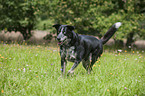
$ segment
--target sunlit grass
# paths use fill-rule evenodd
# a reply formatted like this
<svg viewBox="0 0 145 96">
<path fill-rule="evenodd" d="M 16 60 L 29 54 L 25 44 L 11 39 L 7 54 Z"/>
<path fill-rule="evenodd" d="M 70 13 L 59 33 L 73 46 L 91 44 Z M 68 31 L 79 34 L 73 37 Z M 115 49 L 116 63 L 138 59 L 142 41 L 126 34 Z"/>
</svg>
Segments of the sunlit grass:
<svg viewBox="0 0 145 96">
<path fill-rule="evenodd" d="M 29 95 L 38 96 L 47 96 L 52 95 L 50 96 L 59 95 L 57 96 L 64 95 L 75 95 L 88 96 L 86 95 L 92 96 L 96 95 L 97 96 L 125 96 L 123 95 L 133 96 L 137 95 L 138 96 L 145 95 L 145 57 L 145 51 L 133 51 L 127 52 L 127 50 L 121 50 L 123 51 L 117 50 L 108 52 L 104 52 L 102 57 L 97 61 L 93 67 L 92 73 L 88 75 L 84 69 L 81 63 L 75 71 L 73 77 L 61 77 L 60 64 L 59 48 L 55 47 L 33 46 L 28 45 L 24 44 L 25 45 L 13 44 L 0 44 L 0 96 L 24 96 L 22 95 L 31 96 Z M 67 72 L 73 63 L 69 62 L 67 66 Z"/>
</svg>

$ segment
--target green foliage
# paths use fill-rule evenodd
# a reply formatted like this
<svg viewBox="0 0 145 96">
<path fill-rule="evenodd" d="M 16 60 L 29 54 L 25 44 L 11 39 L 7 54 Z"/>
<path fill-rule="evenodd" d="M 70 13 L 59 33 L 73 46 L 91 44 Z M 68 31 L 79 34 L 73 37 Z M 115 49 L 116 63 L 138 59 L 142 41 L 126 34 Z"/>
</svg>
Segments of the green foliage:
<svg viewBox="0 0 145 96">
<path fill-rule="evenodd" d="M 1 30 L 5 29 L 7 31 L 19 31 L 23 34 L 24 38 L 25 39 L 29 39 L 31 36 L 31 32 L 30 32 L 33 28 L 35 24 L 37 11 L 39 11 L 35 8 L 37 5 L 37 3 L 32 0 L 3 0 L 5 1 L 0 1 L 0 7 L 1 5 L 0 14 L 1 14 L 0 19 L 0 28 Z"/>
<path fill-rule="evenodd" d="M 54 33 L 57 31 L 55 29 L 54 31 L 54 27 L 53 29 L 52 24 L 54 24 L 54 20 L 50 19 L 43 20 L 39 19 L 38 22 L 35 27 L 37 30 L 49 30 L 49 32 Z"/>
<path fill-rule="evenodd" d="M 144 5 L 145 1 L 143 0 L 74 0 L 22 0 L 3 0 L 5 1 L 0 1 L 0 29 L 19 31 L 21 31 L 21 32 L 26 39 L 30 37 L 31 35 L 30 30 L 34 29 L 42 29 L 44 30 L 48 28 L 50 29 L 50 32 L 54 32 L 54 29 L 52 29 L 52 25 L 55 23 L 74 25 L 76 28 L 75 32 L 79 33 L 84 34 L 96 35 L 100 37 L 108 30 L 110 26 L 117 22 L 122 22 L 123 24 L 122 26 L 115 35 L 114 39 L 120 39 L 127 38 L 127 35 L 132 32 L 136 33 L 134 37 L 140 37 L 144 38 L 145 36 L 145 26 L 144 28 L 145 14 L 144 16 L 145 9 Z M 37 23 L 35 22 L 38 21 Z"/>
<path fill-rule="evenodd" d="M 110 1 L 104 0 L 62 0 L 46 0 L 46 3 L 43 9 L 45 9 L 45 12 L 42 14 L 44 18 L 46 16 L 50 19 L 51 19 L 55 20 L 56 23 L 64 24 L 68 24 L 73 25 L 76 27 L 76 32 L 83 34 L 86 34 L 97 35 L 100 37 L 108 30 L 110 26 L 111 26 L 116 22 L 122 22 L 123 24 L 122 26 L 117 33 L 115 37 L 116 39 L 120 39 L 127 38 L 127 34 L 131 33 L 129 32 L 133 32 L 137 33 L 137 35 L 144 37 L 144 35 L 143 35 L 145 31 L 143 27 L 140 26 L 144 24 L 145 23 L 141 22 L 145 20 L 145 16 L 142 12 L 141 10 L 145 8 L 142 6 L 143 0 L 112 0 Z"/>
<path fill-rule="evenodd" d="M 124 51 L 120 53 L 115 51 L 107 52 L 107 50 L 94 66 L 91 74 L 87 74 L 81 63 L 77 68 L 76 68 L 72 77 L 61 77 L 61 68 L 59 52 L 58 48 L 51 47 L 37 46 L 28 46 L 16 44 L 0 44 L 0 82 L 0 96 L 38 96 L 67 96 L 65 95 L 72 96 L 128 96 L 144 96 L 145 94 L 145 66 L 145 56 L 144 51 L 140 52 L 138 51 L 134 51 L 128 52 Z M 68 62 L 66 69 L 68 71 L 71 67 L 73 63 Z"/>
</svg>

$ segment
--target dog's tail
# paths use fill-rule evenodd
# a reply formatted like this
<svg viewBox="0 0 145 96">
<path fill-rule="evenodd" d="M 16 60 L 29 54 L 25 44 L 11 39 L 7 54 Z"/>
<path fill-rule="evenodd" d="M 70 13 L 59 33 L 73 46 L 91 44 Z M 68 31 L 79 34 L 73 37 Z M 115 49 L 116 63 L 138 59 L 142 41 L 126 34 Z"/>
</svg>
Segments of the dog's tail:
<svg viewBox="0 0 145 96">
<path fill-rule="evenodd" d="M 102 43 L 105 44 L 114 34 L 121 25 L 123 23 L 120 22 L 118 22 L 114 24 L 105 34 L 101 39 Z"/>
</svg>

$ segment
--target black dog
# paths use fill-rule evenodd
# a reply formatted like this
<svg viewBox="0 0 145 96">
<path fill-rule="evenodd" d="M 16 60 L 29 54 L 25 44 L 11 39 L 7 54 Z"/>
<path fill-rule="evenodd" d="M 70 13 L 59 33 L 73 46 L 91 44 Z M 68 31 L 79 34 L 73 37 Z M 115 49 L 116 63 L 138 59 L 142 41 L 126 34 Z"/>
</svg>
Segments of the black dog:
<svg viewBox="0 0 145 96">
<path fill-rule="evenodd" d="M 65 68 L 66 66 L 67 60 L 75 63 L 73 64 L 72 68 L 68 71 L 68 74 L 73 73 L 74 69 L 78 66 L 81 61 L 82 61 L 83 66 L 87 71 L 89 74 L 92 69 L 93 64 L 94 64 L 101 55 L 103 51 L 103 44 L 105 44 L 113 35 L 121 25 L 121 24 L 122 23 L 118 22 L 114 24 L 100 40 L 94 37 L 85 35 L 79 35 L 73 31 L 75 27 L 67 25 L 64 25 L 56 24 L 52 26 L 55 27 L 57 31 L 57 37 L 58 43 L 60 46 L 61 64 L 63 76 L 65 72 Z"/>
</svg>

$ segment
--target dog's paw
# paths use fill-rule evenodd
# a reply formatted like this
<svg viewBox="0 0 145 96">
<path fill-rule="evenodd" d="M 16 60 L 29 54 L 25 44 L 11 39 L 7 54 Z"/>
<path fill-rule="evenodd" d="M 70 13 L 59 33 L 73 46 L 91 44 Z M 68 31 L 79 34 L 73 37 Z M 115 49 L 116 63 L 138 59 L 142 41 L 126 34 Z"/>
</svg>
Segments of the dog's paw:
<svg viewBox="0 0 145 96">
<path fill-rule="evenodd" d="M 67 74 L 67 76 L 73 75 L 73 73 L 74 71 L 69 70 Z"/>
<path fill-rule="evenodd" d="M 115 28 L 117 29 L 123 24 L 121 22 L 117 22 L 116 24 L 115 22 Z"/>
</svg>

